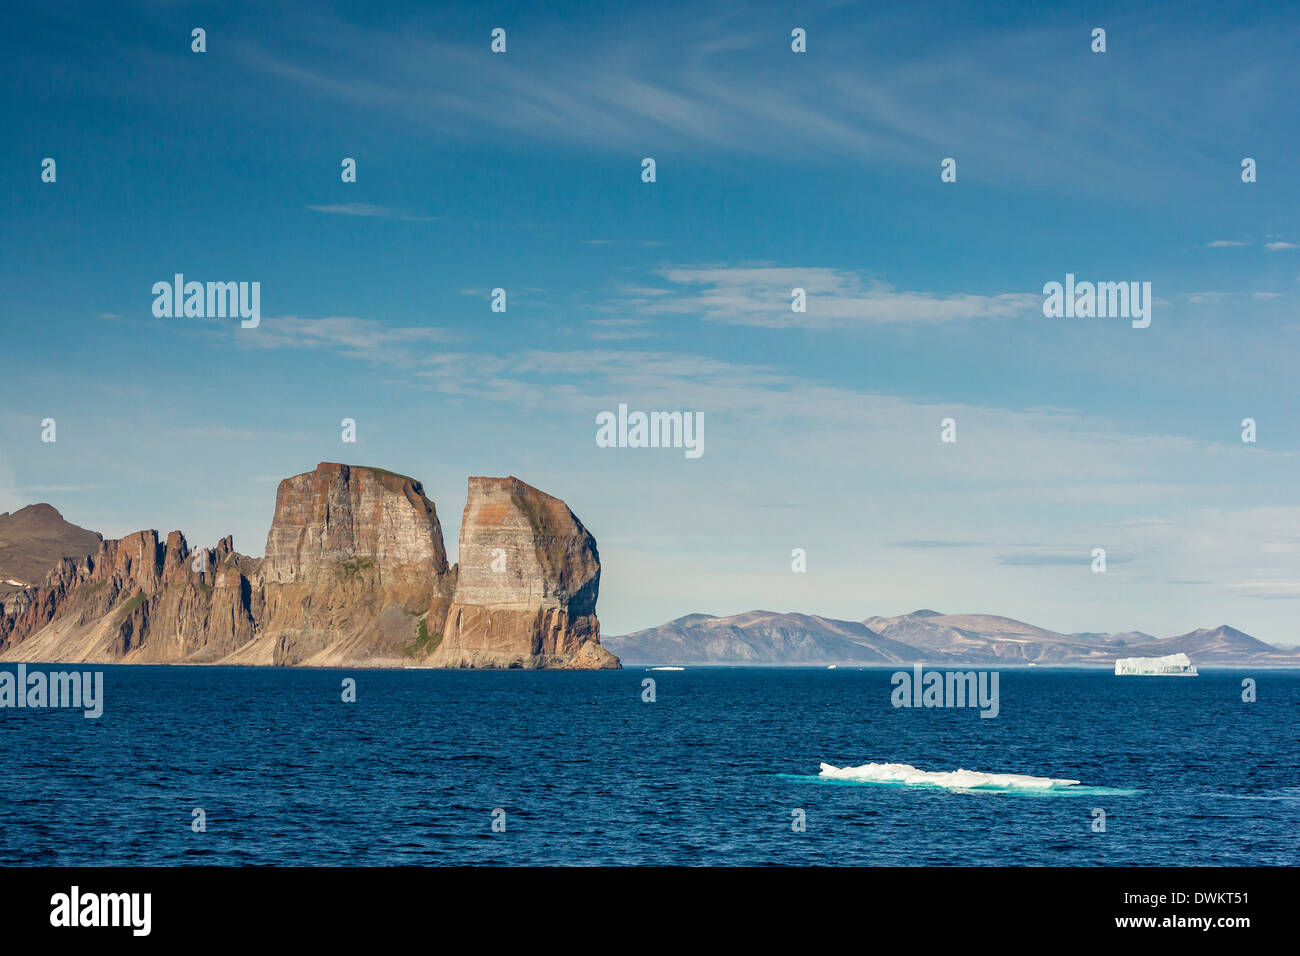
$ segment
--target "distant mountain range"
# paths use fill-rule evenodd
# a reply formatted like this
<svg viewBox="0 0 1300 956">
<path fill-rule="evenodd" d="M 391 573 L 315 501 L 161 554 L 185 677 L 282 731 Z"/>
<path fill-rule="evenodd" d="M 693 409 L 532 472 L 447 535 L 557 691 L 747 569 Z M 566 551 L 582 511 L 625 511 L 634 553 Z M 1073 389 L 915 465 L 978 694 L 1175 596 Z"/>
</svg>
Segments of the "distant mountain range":
<svg viewBox="0 0 1300 956">
<path fill-rule="evenodd" d="M 911 663 L 1002 665 L 1112 665 L 1117 657 L 1153 657 L 1183 652 L 1200 665 L 1300 666 L 1300 650 L 1274 647 L 1227 625 L 1162 639 L 1140 632 L 1063 634 L 1005 617 L 981 614 L 946 614 L 926 609 L 895 617 L 871 617 L 859 622 L 838 620 L 815 615 L 755 611 L 724 617 L 693 613 L 660 626 L 621 636 L 604 637 L 602 643 L 628 665 L 758 665 L 900 664 Z"/>
</svg>

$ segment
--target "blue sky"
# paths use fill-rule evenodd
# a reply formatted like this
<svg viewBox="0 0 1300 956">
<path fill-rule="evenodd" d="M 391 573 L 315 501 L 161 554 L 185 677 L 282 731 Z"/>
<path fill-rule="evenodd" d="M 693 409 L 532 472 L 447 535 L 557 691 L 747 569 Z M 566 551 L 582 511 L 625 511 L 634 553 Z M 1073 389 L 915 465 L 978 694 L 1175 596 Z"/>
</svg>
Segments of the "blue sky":
<svg viewBox="0 0 1300 956">
<path fill-rule="evenodd" d="M 278 479 L 336 459 L 415 474 L 437 504 L 453 555 L 468 474 L 516 475 L 566 500 L 598 538 L 604 567 L 599 611 L 606 633 L 621 633 L 694 611 L 798 610 L 854 619 L 918 608 L 1002 613 L 1060 630 L 1145 630 L 1161 636 L 1228 622 L 1274 643 L 1296 643 L 1300 578 L 1300 409 L 1294 386 L 1299 327 L 1300 12 L 1279 4 L 1036 4 L 994 14 L 983 4 L 603 5 L 125 4 L 16 5 L 0 45 L 4 219 L 0 234 L 0 511 L 42 499 L 105 535 L 181 527 L 195 544 L 233 532 L 238 550 L 261 554 Z M 1150 281 L 1156 302 L 1150 329 L 1118 319 L 1044 319 L 1041 288 L 1070 272 L 1094 281 Z M 179 271 L 191 280 L 260 281 L 262 323 L 153 317 L 151 286 Z M 595 415 L 618 406 L 704 413 L 706 453 L 596 447 Z M 808 289 L 808 312 L 790 312 L 792 286 Z M 357 420 L 358 444 L 340 442 L 341 418 Z M 489 52 L 490 30 L 507 29 L 507 53 Z M 357 158 L 357 183 L 339 181 L 342 158 Z M 1257 419 L 1258 443 L 1240 442 L 1242 418 Z M 1092 548 L 1107 548 L 1108 572 L 1091 573 Z M 792 28 L 807 30 L 808 53 L 790 52 Z M 958 182 L 940 182 L 942 158 L 957 159 Z M 957 419 L 958 442 L 939 442 L 944 417 Z M 207 53 L 190 52 L 192 28 L 207 29 Z M 1090 52 L 1092 28 L 1107 29 L 1107 53 Z M 807 549 L 808 573 L 790 572 L 794 547 Z M 507 289 L 508 312 L 490 311 L 493 287 Z M 39 441 L 44 417 L 57 420 L 58 442 Z M 39 181 L 45 156 L 57 160 L 57 183 Z M 1258 161 L 1258 182 L 1240 181 L 1245 156 Z M 657 160 L 657 182 L 640 181 L 645 156 Z"/>
</svg>

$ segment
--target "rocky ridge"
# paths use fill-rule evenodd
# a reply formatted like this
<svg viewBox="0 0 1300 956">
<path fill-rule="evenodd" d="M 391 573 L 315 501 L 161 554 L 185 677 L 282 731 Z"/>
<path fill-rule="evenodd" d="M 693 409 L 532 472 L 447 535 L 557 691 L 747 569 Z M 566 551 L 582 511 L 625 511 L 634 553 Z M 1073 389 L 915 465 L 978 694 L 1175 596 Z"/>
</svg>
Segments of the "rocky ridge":
<svg viewBox="0 0 1300 956">
<path fill-rule="evenodd" d="M 192 550 L 179 530 L 161 540 L 155 530 L 101 542 L 93 555 L 59 560 L 41 585 L 13 592 L 0 606 L 0 660 L 101 663 L 211 663 L 256 665 L 617 668 L 618 660 L 601 647 L 595 607 L 600 571 L 595 541 L 564 503 L 516 479 L 473 478 L 461 534 L 464 572 L 448 563 L 436 510 L 417 480 L 376 468 L 322 462 L 314 471 L 281 481 L 263 559 L 237 554 L 229 537 L 213 548 Z"/>
</svg>

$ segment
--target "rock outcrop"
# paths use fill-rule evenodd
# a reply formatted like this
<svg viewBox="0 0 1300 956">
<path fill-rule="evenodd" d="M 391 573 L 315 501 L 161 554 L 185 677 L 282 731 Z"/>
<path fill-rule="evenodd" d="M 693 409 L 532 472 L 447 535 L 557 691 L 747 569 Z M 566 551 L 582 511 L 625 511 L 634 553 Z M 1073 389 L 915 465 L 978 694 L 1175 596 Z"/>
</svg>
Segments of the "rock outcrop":
<svg viewBox="0 0 1300 956">
<path fill-rule="evenodd" d="M 508 667 L 617 668 L 617 659 L 600 645 L 595 607 L 601 569 L 595 540 L 563 501 L 541 492 L 516 478 L 472 477 L 461 527 L 457 585 L 441 642 L 430 659 L 434 665 L 448 667 Z"/>
<path fill-rule="evenodd" d="M 251 638 L 261 595 L 251 588 L 245 573 L 255 573 L 260 561 L 234 554 L 230 537 L 222 540 L 216 548 L 191 551 L 180 532 L 173 532 L 161 543 L 156 531 L 139 531 L 121 539 L 104 541 L 95 555 L 79 560 L 65 559 L 49 572 L 44 585 L 6 599 L 0 619 L 0 660 L 153 663 L 217 661 Z"/>
<path fill-rule="evenodd" d="M 318 579 L 322 572 L 348 562 L 367 561 L 384 570 L 388 580 L 446 575 L 448 568 L 441 527 L 433 504 L 425 497 L 421 484 L 413 479 L 382 470 L 322 462 L 314 471 L 283 480 L 278 487 L 275 514 L 267 538 L 265 554 L 267 580 L 279 583 L 309 583 Z"/>
<path fill-rule="evenodd" d="M 441 627 L 453 587 L 436 510 L 417 480 L 378 469 L 322 462 L 315 471 L 283 480 L 278 488 L 275 513 L 267 538 L 262 581 L 266 599 L 255 642 L 241 649 L 232 662 L 256 664 L 304 664 L 322 666 L 364 662 L 370 666 L 401 666 L 411 658 L 419 625 Z"/>
<path fill-rule="evenodd" d="M 462 587 L 457 587 L 457 568 L 448 565 L 436 509 L 416 480 L 379 469 L 322 462 L 316 470 L 281 481 L 264 559 L 237 554 L 229 537 L 211 549 L 191 550 L 179 530 L 162 541 L 154 530 L 101 542 L 94 555 L 59 561 L 39 587 L 27 587 L 8 596 L 0 607 L 0 660 L 102 663 L 207 663 L 304 666 L 617 667 L 617 659 L 600 647 L 595 608 L 600 569 L 594 540 L 563 503 L 513 479 L 472 479 L 467 521 L 474 515 L 473 527 L 462 531 L 462 554 L 469 559 Z"/>
</svg>

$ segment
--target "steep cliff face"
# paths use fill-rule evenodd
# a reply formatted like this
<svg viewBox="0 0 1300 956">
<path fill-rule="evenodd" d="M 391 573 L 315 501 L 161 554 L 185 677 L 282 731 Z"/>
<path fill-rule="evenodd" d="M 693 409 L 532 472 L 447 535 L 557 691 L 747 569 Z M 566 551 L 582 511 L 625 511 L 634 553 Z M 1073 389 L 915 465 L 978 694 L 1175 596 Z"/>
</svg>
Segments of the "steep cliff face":
<svg viewBox="0 0 1300 956">
<path fill-rule="evenodd" d="M 237 663 L 334 665 L 363 662 L 373 666 L 402 666 L 414 652 L 419 628 L 441 630 L 453 587 L 435 507 L 416 480 L 377 469 L 322 462 L 314 471 L 281 481 L 264 560 L 265 611 L 259 619 L 257 639 L 237 655 Z"/>
<path fill-rule="evenodd" d="M 211 662 L 219 660 L 252 638 L 259 596 L 250 586 L 246 571 L 256 572 L 259 561 L 234 554 L 228 537 L 215 548 L 191 552 L 182 534 L 174 530 L 162 544 L 155 531 L 141 531 L 118 540 L 104 541 L 95 555 L 79 560 L 65 559 L 49 572 L 44 585 L 7 599 L 0 617 L 0 657 L 4 660 L 132 663 Z"/>
<path fill-rule="evenodd" d="M 352 561 L 371 562 L 389 579 L 446 575 L 448 568 L 441 527 L 433 504 L 425 497 L 421 484 L 413 479 L 382 470 L 322 462 L 316 470 L 283 480 L 278 487 L 275 514 L 265 545 L 267 582 L 286 583 L 314 582 L 335 566 Z"/>
<path fill-rule="evenodd" d="M 316 470 L 281 481 L 264 559 L 238 555 L 227 537 L 214 548 L 192 551 L 178 530 L 162 541 L 154 530 L 102 542 L 93 556 L 59 561 L 41 585 L 12 593 L 0 604 L 0 659 L 36 662 L 207 663 L 274 665 L 616 667 L 618 661 L 600 647 L 595 605 L 600 569 L 594 541 L 563 503 L 513 479 L 473 479 L 461 545 L 468 569 L 458 590 L 456 568 L 449 569 L 436 510 L 418 481 L 378 469 L 323 462 Z"/>
<path fill-rule="evenodd" d="M 617 668 L 617 659 L 599 644 L 599 622 L 594 614 L 601 570 L 595 541 L 564 502 L 513 478 L 470 478 L 469 493 L 461 528 L 459 573 L 442 640 L 429 662 L 444 667 L 518 667 Z"/>
</svg>

